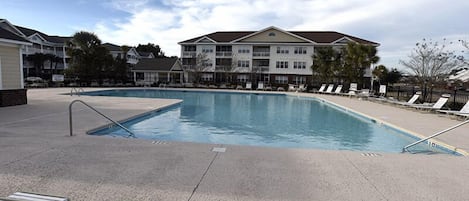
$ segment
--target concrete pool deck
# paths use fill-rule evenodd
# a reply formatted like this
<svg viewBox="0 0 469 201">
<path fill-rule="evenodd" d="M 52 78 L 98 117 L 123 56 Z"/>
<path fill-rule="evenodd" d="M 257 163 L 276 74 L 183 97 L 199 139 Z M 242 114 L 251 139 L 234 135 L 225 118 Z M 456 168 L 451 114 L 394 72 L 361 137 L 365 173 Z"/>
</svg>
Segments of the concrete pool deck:
<svg viewBox="0 0 469 201">
<path fill-rule="evenodd" d="M 68 104 L 79 97 L 59 94 L 71 92 L 69 88 L 39 89 L 28 90 L 28 105 L 0 108 L 0 198 L 18 191 L 29 191 L 69 197 L 73 200 L 259 200 L 466 200 L 469 195 L 469 162 L 467 158 L 441 154 L 431 155 L 381 153 L 373 155 L 349 151 L 332 151 L 305 149 L 287 149 L 174 142 L 154 142 L 146 140 L 116 138 L 85 135 L 86 131 L 110 123 L 78 103 L 74 107 L 74 137 L 69 137 L 68 118 Z M 343 106 L 422 135 L 429 135 L 460 122 L 440 115 L 419 112 L 353 98 L 312 94 L 301 94 L 305 96 L 315 96 Z M 114 119 L 119 120 L 178 102 L 174 100 L 135 98 L 100 97 L 83 96 L 78 99 L 83 100 Z M 469 124 L 441 136 L 438 140 L 469 151 Z M 210 151 L 215 147 L 226 147 L 226 152 L 222 153 Z"/>
</svg>

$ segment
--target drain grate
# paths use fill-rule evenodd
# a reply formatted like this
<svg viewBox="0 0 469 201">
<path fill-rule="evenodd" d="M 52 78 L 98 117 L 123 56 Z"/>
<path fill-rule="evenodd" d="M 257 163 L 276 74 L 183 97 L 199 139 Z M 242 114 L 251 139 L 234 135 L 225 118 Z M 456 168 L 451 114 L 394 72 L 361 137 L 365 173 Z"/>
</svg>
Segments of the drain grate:
<svg viewBox="0 0 469 201">
<path fill-rule="evenodd" d="M 169 144 L 169 143 L 165 141 L 161 141 L 157 140 L 156 141 L 152 141 L 152 144 Z"/>
<path fill-rule="evenodd" d="M 383 156 L 381 154 L 375 153 L 361 153 L 362 156 L 373 157 L 378 157 Z"/>
</svg>

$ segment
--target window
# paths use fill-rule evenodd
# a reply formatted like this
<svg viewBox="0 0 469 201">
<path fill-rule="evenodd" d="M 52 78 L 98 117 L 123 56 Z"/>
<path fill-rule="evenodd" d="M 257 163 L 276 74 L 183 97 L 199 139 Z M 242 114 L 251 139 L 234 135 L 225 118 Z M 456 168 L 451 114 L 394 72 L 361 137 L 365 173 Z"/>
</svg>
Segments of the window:
<svg viewBox="0 0 469 201">
<path fill-rule="evenodd" d="M 213 79 L 213 74 L 205 73 L 204 75 L 203 73 L 201 79 L 204 81 L 212 81 Z"/>
<path fill-rule="evenodd" d="M 240 82 L 247 82 L 248 80 L 248 76 L 246 75 L 237 75 L 237 81 Z"/>
<path fill-rule="evenodd" d="M 277 35 L 273 32 L 271 32 L 267 35 L 270 36 L 272 37 Z"/>
<path fill-rule="evenodd" d="M 238 53 L 250 53 L 250 50 L 248 49 L 238 49 Z"/>
<path fill-rule="evenodd" d="M 239 60 L 237 66 L 240 67 L 249 67 L 249 61 L 247 60 Z"/>
<path fill-rule="evenodd" d="M 277 61 L 276 64 L 276 68 L 288 68 L 288 61 Z"/>
<path fill-rule="evenodd" d="M 183 46 L 183 50 L 186 51 L 196 51 L 196 46 Z"/>
<path fill-rule="evenodd" d="M 296 69 L 306 69 L 306 62 L 294 62 L 293 64 L 293 68 Z"/>
<path fill-rule="evenodd" d="M 305 47 L 295 47 L 294 52 L 294 54 L 307 54 L 307 48 Z"/>
<path fill-rule="evenodd" d="M 279 84 L 288 84 L 288 76 L 275 76 L 275 82 Z"/>
<path fill-rule="evenodd" d="M 305 84 L 306 82 L 306 77 L 302 76 L 296 76 L 294 82 L 296 84 Z"/>
<path fill-rule="evenodd" d="M 279 47 L 277 47 L 277 54 L 289 54 L 289 50 L 288 49 L 284 47 L 285 48 Z"/>
<path fill-rule="evenodd" d="M 216 46 L 216 51 L 219 52 L 231 52 L 232 50 L 232 46 Z"/>
</svg>

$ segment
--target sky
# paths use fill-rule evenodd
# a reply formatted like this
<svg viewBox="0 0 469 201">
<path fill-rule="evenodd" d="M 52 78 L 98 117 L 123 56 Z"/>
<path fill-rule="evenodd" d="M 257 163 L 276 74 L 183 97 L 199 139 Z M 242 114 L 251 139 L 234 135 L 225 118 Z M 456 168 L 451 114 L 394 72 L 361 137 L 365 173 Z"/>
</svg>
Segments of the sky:
<svg viewBox="0 0 469 201">
<path fill-rule="evenodd" d="M 18 0 L 12 1 L 0 0 L 0 18 L 6 19 L 13 24 L 37 30 L 50 35 L 70 36 L 79 31 L 87 31 L 95 33 L 104 42 L 134 46 L 141 44 L 153 43 L 159 45 L 167 56 L 180 56 L 180 47 L 177 43 L 188 39 L 218 31 L 257 31 L 272 26 L 288 31 L 335 31 L 380 43 L 378 55 L 382 58 L 379 63 L 391 68 L 405 69 L 399 64 L 399 60 L 406 60 L 417 42 L 421 42 L 423 38 L 443 43 L 444 39 L 451 49 L 468 58 L 467 52 L 460 52 L 464 49 L 457 40 L 469 40 L 469 0 L 444 1 L 440 0 L 239 0 L 235 1 L 229 0 L 103 0 Z"/>
</svg>

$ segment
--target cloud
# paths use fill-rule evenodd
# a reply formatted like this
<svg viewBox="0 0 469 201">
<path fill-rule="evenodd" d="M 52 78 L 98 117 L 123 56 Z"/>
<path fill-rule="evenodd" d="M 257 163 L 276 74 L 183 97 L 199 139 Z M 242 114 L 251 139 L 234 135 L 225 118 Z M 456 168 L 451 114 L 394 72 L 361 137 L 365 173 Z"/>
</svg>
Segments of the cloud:
<svg viewBox="0 0 469 201">
<path fill-rule="evenodd" d="M 433 38 L 437 40 L 444 38 L 454 40 L 469 32 L 469 27 L 462 22 L 469 17 L 464 8 L 469 7 L 469 1 L 459 0 L 448 2 L 436 0 L 383 0 L 379 1 L 367 0 L 299 0 L 295 1 L 273 0 L 250 0 L 242 1 L 220 0 L 165 0 L 161 1 L 139 0 L 132 1 L 122 0 L 110 0 L 106 5 L 120 11 L 128 13 L 129 17 L 103 20 L 96 24 L 94 30 L 104 41 L 120 44 L 134 45 L 151 42 L 160 45 L 167 55 L 180 55 L 180 47 L 178 42 L 216 31 L 259 30 L 269 26 L 275 26 L 287 30 L 297 30 L 312 31 L 331 30 L 341 32 L 377 42 L 381 44 L 379 49 L 382 63 L 391 67 L 398 67 L 398 59 L 405 59 L 416 42 L 424 38 Z"/>
</svg>

